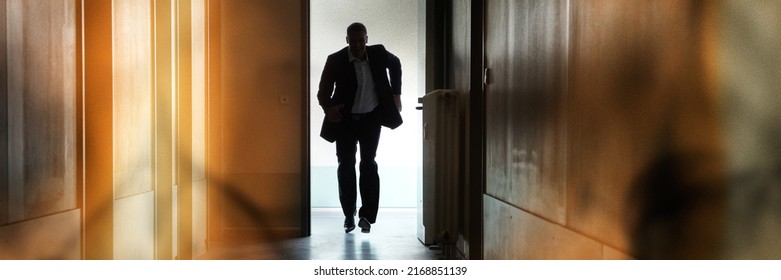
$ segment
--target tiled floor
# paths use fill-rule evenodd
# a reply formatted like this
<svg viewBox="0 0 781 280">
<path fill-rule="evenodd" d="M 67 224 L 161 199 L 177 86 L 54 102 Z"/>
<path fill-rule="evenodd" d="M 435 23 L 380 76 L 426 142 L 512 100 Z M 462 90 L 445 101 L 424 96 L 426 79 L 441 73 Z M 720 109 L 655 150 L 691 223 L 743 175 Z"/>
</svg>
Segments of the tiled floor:
<svg viewBox="0 0 781 280">
<path fill-rule="evenodd" d="M 416 237 L 417 225 L 417 213 L 415 209 L 409 209 L 386 208 L 380 210 L 376 223 L 372 225 L 371 233 L 361 233 L 360 228 L 345 234 L 342 227 L 344 219 L 340 209 L 312 209 L 312 233 L 310 237 L 290 239 L 273 242 L 243 241 L 224 241 L 210 246 L 209 251 L 201 259 L 224 259 L 235 260 L 239 259 L 292 260 L 412 260 L 428 260 L 440 258 L 440 251 L 432 250 L 422 244 Z"/>
</svg>

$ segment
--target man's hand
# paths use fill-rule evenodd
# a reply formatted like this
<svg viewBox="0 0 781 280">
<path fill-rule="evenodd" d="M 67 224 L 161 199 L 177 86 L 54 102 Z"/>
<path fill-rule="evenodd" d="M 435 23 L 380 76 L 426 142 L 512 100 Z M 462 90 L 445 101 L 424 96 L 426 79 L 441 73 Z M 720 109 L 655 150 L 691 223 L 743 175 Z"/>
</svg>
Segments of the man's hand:
<svg viewBox="0 0 781 280">
<path fill-rule="evenodd" d="M 326 115 L 327 119 L 331 122 L 340 122 L 342 119 L 342 115 L 340 111 L 345 105 L 344 104 L 340 104 L 327 108 L 326 111 Z"/>
<path fill-rule="evenodd" d="M 400 95 L 393 95 L 395 103 L 399 112 L 403 111 L 402 110 L 402 105 L 400 97 Z"/>
</svg>

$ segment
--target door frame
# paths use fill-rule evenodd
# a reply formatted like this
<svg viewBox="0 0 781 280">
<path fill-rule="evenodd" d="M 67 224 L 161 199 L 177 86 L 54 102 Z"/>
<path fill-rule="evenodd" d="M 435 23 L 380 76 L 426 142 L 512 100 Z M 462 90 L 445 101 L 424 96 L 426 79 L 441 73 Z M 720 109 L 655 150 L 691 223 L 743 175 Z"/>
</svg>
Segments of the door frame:
<svg viewBox="0 0 781 280">
<path fill-rule="evenodd" d="M 311 21 L 310 0 L 300 0 L 302 9 L 302 20 L 301 31 L 302 51 L 301 56 L 303 64 L 301 76 L 304 85 L 302 95 L 301 126 L 301 204 L 301 217 L 300 221 L 301 225 L 301 237 L 311 236 L 311 210 L 312 206 L 311 201 L 311 146 L 312 134 L 311 136 L 310 108 L 312 100 L 310 94 L 311 89 L 310 74 L 311 67 L 310 58 L 311 41 L 310 38 L 311 33 L 310 26 Z M 438 57 L 437 65 L 442 65 L 444 55 L 429 46 L 433 40 L 443 41 L 439 38 L 434 38 L 432 30 L 436 23 L 427 19 L 433 16 L 426 14 L 427 22 L 425 22 L 426 57 L 424 73 L 425 77 L 423 82 L 427 91 L 432 88 L 437 81 L 444 81 L 441 76 L 434 77 L 439 73 L 433 70 L 444 69 L 433 66 L 434 60 L 429 60 L 428 58 Z M 441 15 L 443 13 L 429 6 L 429 5 L 442 0 L 424 0 L 423 9 L 436 11 L 437 15 Z"/>
<path fill-rule="evenodd" d="M 310 18 L 311 14 L 310 9 L 310 0 L 301 0 L 301 16 L 302 20 L 301 25 L 301 36 L 302 48 L 301 57 L 303 65 L 301 75 L 302 81 L 303 79 L 301 113 L 301 170 L 301 182 L 300 221 L 301 226 L 300 233 L 301 238 L 311 236 L 311 154 L 310 143 L 311 139 L 310 126 L 310 90 L 311 86 L 309 77 L 310 65 Z"/>
<path fill-rule="evenodd" d="M 470 89 L 468 107 L 468 156 L 467 171 L 469 177 L 467 195 L 469 210 L 467 229 L 470 238 L 469 242 L 470 246 L 468 259 L 483 259 L 484 240 L 483 235 L 484 226 L 483 219 L 483 196 L 485 192 L 486 180 L 486 164 L 485 149 L 486 138 L 485 125 L 486 115 L 484 90 L 485 82 L 484 76 L 485 62 L 484 40 L 485 10 L 486 0 L 472 0 L 470 34 Z"/>
</svg>

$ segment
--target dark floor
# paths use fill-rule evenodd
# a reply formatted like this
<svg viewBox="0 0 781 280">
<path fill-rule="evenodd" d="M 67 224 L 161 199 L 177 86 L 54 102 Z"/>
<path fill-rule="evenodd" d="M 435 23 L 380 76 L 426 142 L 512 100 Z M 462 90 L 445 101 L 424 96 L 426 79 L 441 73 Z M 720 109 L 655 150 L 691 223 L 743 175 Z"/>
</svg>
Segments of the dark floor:
<svg viewBox="0 0 781 280">
<path fill-rule="evenodd" d="M 376 223 L 372 225 L 371 233 L 361 233 L 360 228 L 346 234 L 342 227 L 344 218 L 340 209 L 324 208 L 317 208 L 312 210 L 312 233 L 311 237 L 289 239 L 273 242 L 245 241 L 227 241 L 211 244 L 209 250 L 201 259 L 220 259 L 237 260 L 241 259 L 280 260 L 414 260 L 423 260 L 440 259 L 440 251 L 432 250 L 422 244 L 416 237 L 417 227 L 417 213 L 415 208 L 390 208 L 380 209 Z"/>
</svg>

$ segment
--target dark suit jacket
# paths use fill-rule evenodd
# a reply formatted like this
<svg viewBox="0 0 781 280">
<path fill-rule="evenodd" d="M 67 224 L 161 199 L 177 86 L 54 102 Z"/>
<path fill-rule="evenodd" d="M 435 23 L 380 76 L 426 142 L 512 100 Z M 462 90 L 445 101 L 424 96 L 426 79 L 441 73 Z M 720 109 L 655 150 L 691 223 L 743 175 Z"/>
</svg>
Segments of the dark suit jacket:
<svg viewBox="0 0 781 280">
<path fill-rule="evenodd" d="M 394 100 L 393 95 L 401 95 L 401 66 L 399 58 L 387 51 L 383 45 L 367 46 L 367 53 L 376 93 L 378 94 L 378 106 L 375 110 L 379 115 L 381 125 L 394 129 L 401 125 L 402 119 Z M 348 118 L 352 109 L 357 88 L 357 79 L 354 66 L 349 60 L 348 47 L 346 47 L 328 56 L 321 78 L 317 96 L 319 104 L 324 111 L 329 107 L 341 104 L 345 105 L 341 110 L 342 118 Z M 342 129 L 344 121 L 336 123 L 328 121 L 326 116 L 322 126 L 320 136 L 330 142 L 334 142 Z"/>
</svg>

